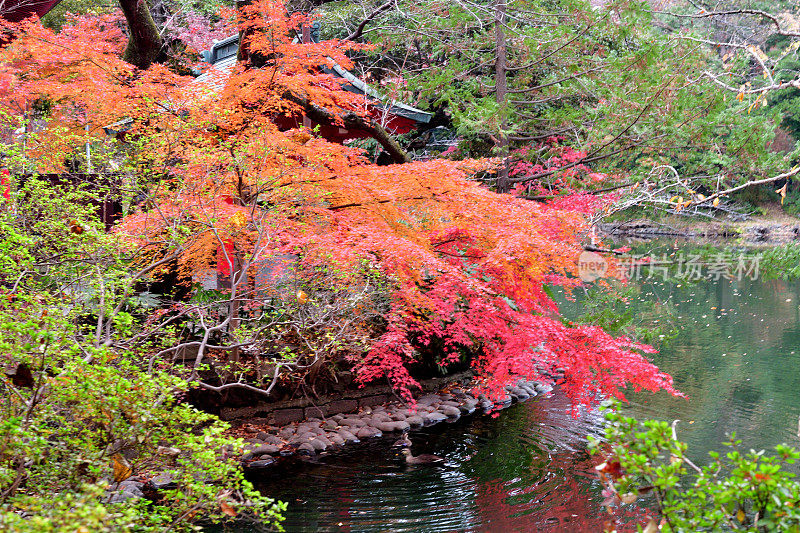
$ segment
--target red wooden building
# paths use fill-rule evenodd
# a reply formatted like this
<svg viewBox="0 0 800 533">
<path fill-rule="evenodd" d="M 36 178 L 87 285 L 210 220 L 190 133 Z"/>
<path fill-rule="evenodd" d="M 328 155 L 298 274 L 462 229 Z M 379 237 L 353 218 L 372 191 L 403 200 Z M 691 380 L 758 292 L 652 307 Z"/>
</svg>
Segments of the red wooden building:
<svg viewBox="0 0 800 533">
<path fill-rule="evenodd" d="M 336 63 L 325 72 L 346 80 L 343 89 L 364 96 L 371 116 L 390 133 L 395 135 L 409 132 L 430 121 L 433 115 L 429 113 L 397 101 L 388 101 L 366 83 Z M 211 49 L 203 52 L 203 60 L 211 66 L 196 78 L 195 83 L 207 85 L 216 90 L 221 90 L 237 62 L 237 57 L 239 46 L 239 35 L 236 34 L 214 44 Z M 353 128 L 345 128 L 316 123 L 300 116 L 283 116 L 276 120 L 279 127 L 286 130 L 302 126 L 311 127 L 319 126 L 320 135 L 331 142 L 342 142 L 348 139 L 372 137 L 369 132 Z M 315 22 L 310 29 L 304 28 L 303 42 L 318 42 L 319 22 Z"/>
</svg>

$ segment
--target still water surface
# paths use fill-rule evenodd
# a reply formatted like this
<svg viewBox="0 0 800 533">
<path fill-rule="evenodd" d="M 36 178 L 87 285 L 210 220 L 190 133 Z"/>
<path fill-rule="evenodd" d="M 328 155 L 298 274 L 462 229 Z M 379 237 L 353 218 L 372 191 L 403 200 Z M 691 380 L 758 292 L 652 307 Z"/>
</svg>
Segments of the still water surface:
<svg viewBox="0 0 800 533">
<path fill-rule="evenodd" d="M 443 466 L 405 466 L 390 449 L 391 440 L 354 446 L 342 453 L 303 465 L 287 467 L 255 482 L 264 493 L 289 503 L 285 526 L 286 531 L 418 531 L 423 532 L 468 531 L 602 531 L 604 519 L 599 486 L 592 471 L 593 461 L 586 451 L 586 434 L 599 434 L 601 418 L 596 412 L 585 412 L 576 420 L 568 415 L 569 403 L 557 391 L 552 397 L 525 402 L 502 412 L 496 419 L 484 415 L 454 424 L 443 424 L 412 433 L 413 453 L 434 453 L 448 459 Z M 674 376 L 676 386 L 688 396 L 688 401 L 663 394 L 632 394 L 625 410 L 637 417 L 680 419 L 679 437 L 689 443 L 689 454 L 700 461 L 734 430 L 747 447 L 767 448 L 783 441 L 796 445 L 800 404 L 800 284 L 777 281 L 722 281 L 690 284 L 656 283 L 640 286 L 638 296 L 629 302 L 635 313 L 641 309 L 642 326 L 664 319 L 655 314 L 646 315 L 654 301 L 670 312 L 679 333 L 654 356 L 655 363 Z M 581 311 L 580 297 L 574 302 L 564 302 L 562 309 L 568 316 Z"/>
</svg>

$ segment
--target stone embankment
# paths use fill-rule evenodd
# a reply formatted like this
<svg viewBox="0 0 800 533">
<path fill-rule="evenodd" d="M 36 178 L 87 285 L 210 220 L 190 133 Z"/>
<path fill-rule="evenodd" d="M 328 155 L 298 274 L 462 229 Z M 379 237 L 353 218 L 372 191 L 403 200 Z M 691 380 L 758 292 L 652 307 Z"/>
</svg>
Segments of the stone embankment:
<svg viewBox="0 0 800 533">
<path fill-rule="evenodd" d="M 454 422 L 473 413 L 489 413 L 549 392 L 553 387 L 543 383 L 521 380 L 515 385 L 506 387 L 507 395 L 494 403 L 482 396 L 475 396 L 459 388 L 452 389 L 447 392 L 427 394 L 417 399 L 414 408 L 395 402 L 369 407 L 361 407 L 351 412 L 336 413 L 325 418 L 312 417 L 282 426 L 266 425 L 265 420 L 253 419 L 241 423 L 238 428 L 239 433 L 246 436 L 246 452 L 242 458 L 242 465 L 248 471 L 256 471 L 269 467 L 281 458 L 296 456 L 313 456 L 330 453 L 343 446 L 394 433 L 401 434 L 423 427 L 445 422 Z"/>
<path fill-rule="evenodd" d="M 245 437 L 246 447 L 240 463 L 246 472 L 257 474 L 279 461 L 295 458 L 307 458 L 332 453 L 346 445 L 351 445 L 388 434 L 404 434 L 416 429 L 444 422 L 453 423 L 466 416 L 489 413 L 552 391 L 551 385 L 533 381 L 520 380 L 516 385 L 506 386 L 506 396 L 494 402 L 481 395 L 473 395 L 459 387 L 452 387 L 447 392 L 429 393 L 418 398 L 413 408 L 399 402 L 388 402 L 377 405 L 361 405 L 356 401 L 345 400 L 341 403 L 336 400 L 328 404 L 350 407 L 348 411 L 317 417 L 313 416 L 276 425 L 274 414 L 268 418 L 252 418 L 233 422 L 235 432 Z M 177 487 L 168 474 L 159 474 L 151 479 L 136 477 L 111 485 L 107 495 L 107 502 L 114 503 L 143 497 L 156 501 L 160 496 L 160 491 Z M 563 377 L 563 369 L 557 369 L 550 377 L 557 384 Z M 231 448 L 220 451 L 221 457 L 229 458 L 232 452 Z M 310 410 L 309 414 L 323 414 Z M 303 414 L 307 409 L 296 409 Z"/>
<path fill-rule="evenodd" d="M 752 217 L 746 221 L 732 222 L 706 222 L 698 220 L 671 220 L 660 222 L 644 219 L 630 220 L 621 222 L 603 223 L 597 225 L 598 230 L 603 234 L 617 240 L 640 241 L 667 238 L 688 239 L 694 244 L 715 243 L 730 241 L 748 245 L 777 245 L 800 241 L 800 219 L 789 217 L 775 220 Z"/>
</svg>

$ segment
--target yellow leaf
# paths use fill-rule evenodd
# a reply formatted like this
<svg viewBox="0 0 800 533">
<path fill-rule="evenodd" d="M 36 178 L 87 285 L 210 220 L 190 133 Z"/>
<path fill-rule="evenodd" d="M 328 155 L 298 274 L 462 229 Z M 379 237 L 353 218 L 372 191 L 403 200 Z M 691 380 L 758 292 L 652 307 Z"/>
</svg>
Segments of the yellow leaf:
<svg viewBox="0 0 800 533">
<path fill-rule="evenodd" d="M 124 457 L 119 454 L 115 454 L 112 458 L 112 462 L 114 481 L 119 482 L 123 481 L 132 475 L 132 468 Z"/>
<path fill-rule="evenodd" d="M 738 101 L 742 102 L 744 97 L 744 95 L 741 91 L 740 93 L 738 93 L 737 97 L 736 97 Z"/>
<path fill-rule="evenodd" d="M 302 290 L 298 290 L 296 294 L 297 301 L 301 304 L 305 304 L 308 300 L 308 295 Z"/>
<path fill-rule="evenodd" d="M 247 220 L 245 214 L 240 211 L 238 211 L 229 218 L 229 222 L 236 227 L 242 227 L 246 224 Z"/>
<path fill-rule="evenodd" d="M 712 203 L 713 206 L 716 207 L 719 205 L 720 201 L 720 200 L 718 197 L 714 199 Z"/>
<path fill-rule="evenodd" d="M 704 201 L 706 197 L 702 194 L 698 194 L 697 197 L 698 201 L 702 202 L 703 201 Z"/>
<path fill-rule="evenodd" d="M 740 522 L 744 522 L 744 521 L 746 517 L 745 513 L 741 508 L 737 511 L 736 516 L 736 517 L 739 521 Z"/>
<path fill-rule="evenodd" d="M 678 196 L 672 196 L 674 197 L 670 198 L 669 203 L 676 203 L 678 199 Z"/>
</svg>

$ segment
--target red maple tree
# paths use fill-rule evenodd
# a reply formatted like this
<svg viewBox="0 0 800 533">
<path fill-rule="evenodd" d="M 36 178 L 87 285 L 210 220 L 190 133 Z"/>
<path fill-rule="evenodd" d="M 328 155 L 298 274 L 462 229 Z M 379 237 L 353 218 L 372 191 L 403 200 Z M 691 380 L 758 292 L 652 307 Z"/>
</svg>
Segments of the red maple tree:
<svg viewBox="0 0 800 533">
<path fill-rule="evenodd" d="M 42 166 L 55 171 L 60 159 L 43 157 L 54 147 L 74 142 L 91 122 L 90 135 L 99 135 L 101 125 L 129 118 L 127 162 L 147 185 L 148 200 L 134 207 L 116 231 L 141 248 L 140 258 L 176 257 L 185 279 L 222 258 L 242 283 L 252 283 L 252 274 L 277 254 L 296 254 L 304 270 L 336 272 L 336 280 L 363 281 L 365 264 L 387 280 L 391 300 L 381 328 L 372 330 L 367 350 L 346 353 L 361 383 L 387 378 L 408 400 L 417 384 L 408 369 L 436 349 L 437 364 L 446 366 L 467 358 L 477 373 L 479 389 L 492 397 L 501 396 L 503 386 L 519 378 L 542 378 L 542 372 L 559 366 L 566 370 L 565 389 L 577 403 L 588 403 L 603 395 L 618 396 L 625 385 L 677 394 L 668 375 L 662 373 L 644 356 L 653 349 L 624 338 L 612 337 L 599 328 L 565 323 L 546 288 L 553 284 L 576 286 L 575 265 L 586 227 L 583 214 L 564 199 L 556 206 L 544 206 L 511 196 L 494 194 L 471 177 L 494 162 L 437 160 L 384 166 L 371 165 L 357 149 L 328 142 L 306 130 L 279 131 L 275 117 L 316 108 L 333 117 L 365 113 L 364 100 L 342 89 L 342 81 L 325 72 L 331 61 L 348 66 L 341 42 L 292 43 L 293 32 L 305 21 L 301 15 L 287 15 L 281 3 L 266 0 L 253 3 L 242 14 L 240 24 L 247 36 L 249 53 L 261 60 L 238 66 L 221 94 L 214 94 L 158 65 L 139 71 L 118 58 L 123 41 L 111 18 L 82 17 L 58 35 L 33 22 L 12 26 L 19 38 L 0 52 L 0 84 L 7 116 L 18 116 L 48 101 L 48 121 L 38 139 Z M 257 307 L 254 289 L 230 295 L 231 302 Z M 228 318 L 222 331 L 235 337 L 234 323 Z"/>
</svg>

